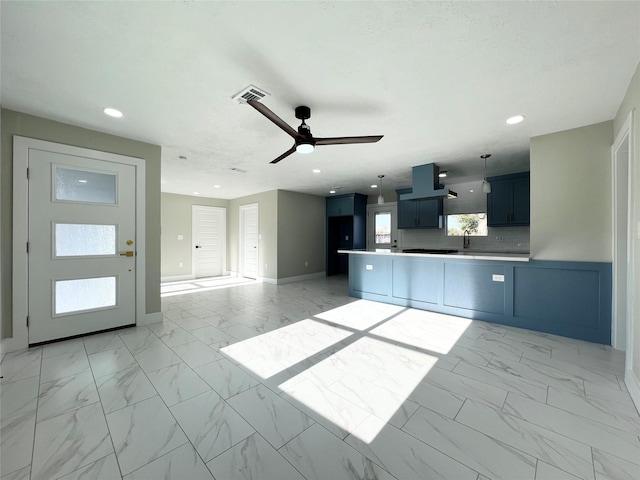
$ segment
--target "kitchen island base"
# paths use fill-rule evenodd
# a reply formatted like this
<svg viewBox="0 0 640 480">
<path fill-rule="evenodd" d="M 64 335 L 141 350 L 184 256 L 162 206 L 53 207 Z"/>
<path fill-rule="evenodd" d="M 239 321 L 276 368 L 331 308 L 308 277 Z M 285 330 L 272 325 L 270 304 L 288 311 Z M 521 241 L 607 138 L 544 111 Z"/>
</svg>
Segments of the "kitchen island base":
<svg viewBox="0 0 640 480">
<path fill-rule="evenodd" d="M 609 345 L 611 344 L 611 305 L 612 267 L 610 263 L 545 261 L 531 260 L 527 262 L 467 259 L 425 255 L 420 257 L 392 253 L 388 255 L 349 252 L 349 296 L 410 307 L 533 330 Z"/>
</svg>

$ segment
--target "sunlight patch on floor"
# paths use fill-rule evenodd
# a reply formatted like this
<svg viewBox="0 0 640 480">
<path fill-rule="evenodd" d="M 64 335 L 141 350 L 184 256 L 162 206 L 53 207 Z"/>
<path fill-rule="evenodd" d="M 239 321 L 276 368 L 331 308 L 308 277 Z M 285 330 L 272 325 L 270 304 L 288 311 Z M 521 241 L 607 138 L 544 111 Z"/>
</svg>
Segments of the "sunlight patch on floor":
<svg viewBox="0 0 640 480">
<path fill-rule="evenodd" d="M 253 283 L 260 283 L 256 280 L 241 277 L 237 277 L 226 276 L 222 277 L 213 277 L 173 282 L 161 283 L 161 298 L 186 294 L 198 293 Z"/>
<path fill-rule="evenodd" d="M 351 433 L 369 444 L 380 433 L 376 428 L 356 429 L 360 424 L 371 417 L 380 420 L 369 425 L 403 425 L 419 406 L 410 400 L 411 394 L 442 356 L 447 354 L 473 321 L 467 319 L 368 301 L 361 300 L 327 311 L 285 327 L 221 348 L 220 352 L 262 378 L 270 387 L 285 393 L 286 398 L 328 429 L 341 436 Z"/>
</svg>

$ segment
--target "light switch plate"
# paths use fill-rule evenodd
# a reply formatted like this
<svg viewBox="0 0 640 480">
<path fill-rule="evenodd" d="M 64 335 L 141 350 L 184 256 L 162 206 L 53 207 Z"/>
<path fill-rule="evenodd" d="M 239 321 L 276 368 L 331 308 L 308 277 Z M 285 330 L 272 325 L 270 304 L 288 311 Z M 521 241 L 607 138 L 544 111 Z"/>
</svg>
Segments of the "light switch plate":
<svg viewBox="0 0 640 480">
<path fill-rule="evenodd" d="M 184 238 L 185 237 L 181 234 L 180 233 L 177 237 L 177 240 L 183 240 Z"/>
<path fill-rule="evenodd" d="M 369 264 L 368 264 L 365 266 L 366 270 L 373 270 L 373 265 Z"/>
<path fill-rule="evenodd" d="M 504 275 L 498 274 L 493 274 L 492 276 L 492 280 L 495 282 L 504 282 Z"/>
</svg>

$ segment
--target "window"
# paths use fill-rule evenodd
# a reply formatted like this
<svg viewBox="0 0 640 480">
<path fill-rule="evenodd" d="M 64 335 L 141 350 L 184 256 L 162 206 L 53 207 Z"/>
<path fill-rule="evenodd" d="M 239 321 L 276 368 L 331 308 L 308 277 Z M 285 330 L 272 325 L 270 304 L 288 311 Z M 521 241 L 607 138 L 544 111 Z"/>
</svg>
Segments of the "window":
<svg viewBox="0 0 640 480">
<path fill-rule="evenodd" d="M 485 213 L 467 213 L 463 214 L 447 215 L 447 236 L 463 236 L 466 230 L 468 236 L 488 236 L 487 223 L 487 217 Z"/>
<path fill-rule="evenodd" d="M 391 244 L 391 212 L 375 212 L 375 244 Z"/>
</svg>

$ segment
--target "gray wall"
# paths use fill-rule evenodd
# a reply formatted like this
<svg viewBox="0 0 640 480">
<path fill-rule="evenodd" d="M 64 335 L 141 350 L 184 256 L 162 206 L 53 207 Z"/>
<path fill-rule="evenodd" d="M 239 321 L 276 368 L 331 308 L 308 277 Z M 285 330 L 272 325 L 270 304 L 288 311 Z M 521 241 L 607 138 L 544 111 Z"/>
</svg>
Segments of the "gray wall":
<svg viewBox="0 0 640 480">
<path fill-rule="evenodd" d="M 298 193 L 289 191 L 278 190 L 278 241 L 277 245 L 278 265 L 278 279 L 306 275 L 325 271 L 326 204 L 325 197 Z M 309 266 L 304 266 L 307 261 Z"/>
<path fill-rule="evenodd" d="M 614 120 L 614 141 L 631 111 L 635 110 L 632 136 L 634 145 L 633 164 L 633 175 L 631 181 L 632 202 L 633 206 L 631 214 L 633 231 L 636 232 L 630 246 L 631 254 L 634 262 L 632 266 L 633 276 L 632 284 L 634 289 L 633 311 L 631 312 L 632 322 L 632 332 L 633 352 L 632 365 L 626 367 L 635 378 L 636 387 L 640 385 L 640 302 L 638 294 L 640 287 L 640 239 L 637 232 L 640 227 L 640 119 L 638 113 L 640 109 L 640 64 L 639 64 L 621 105 Z"/>
<path fill-rule="evenodd" d="M 196 205 L 220 207 L 228 208 L 229 204 L 228 200 L 208 198 L 167 193 L 161 193 L 161 277 L 167 277 L 189 275 L 193 274 L 192 269 L 192 206 Z M 178 235 L 183 235 L 183 240 L 178 240 Z M 183 267 L 178 267 L 182 261 Z"/>
<path fill-rule="evenodd" d="M 2 267 L 2 278 L 1 282 L 3 334 L 7 337 L 12 336 L 12 291 L 11 287 L 12 271 L 12 196 L 13 150 L 12 139 L 15 135 L 102 151 L 145 159 L 146 165 L 146 313 L 160 312 L 160 203 L 161 147 L 50 120 L 5 109 L 1 110 L 1 134 L 1 205 L 2 211 L 0 228 Z"/>
<path fill-rule="evenodd" d="M 612 209 L 611 156 L 610 149 L 613 142 L 613 120 L 602 123 L 531 138 L 531 258 L 544 260 L 612 262 Z"/>
<path fill-rule="evenodd" d="M 259 207 L 259 233 L 261 237 L 259 241 L 259 265 L 258 275 L 274 281 L 278 279 L 278 249 L 277 244 L 278 240 L 277 190 L 262 193 L 230 200 L 227 214 L 228 236 L 228 244 L 227 255 L 229 270 L 235 272 L 239 272 L 239 210 L 240 206 L 258 203 Z"/>
</svg>

